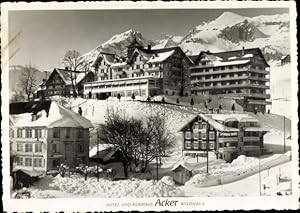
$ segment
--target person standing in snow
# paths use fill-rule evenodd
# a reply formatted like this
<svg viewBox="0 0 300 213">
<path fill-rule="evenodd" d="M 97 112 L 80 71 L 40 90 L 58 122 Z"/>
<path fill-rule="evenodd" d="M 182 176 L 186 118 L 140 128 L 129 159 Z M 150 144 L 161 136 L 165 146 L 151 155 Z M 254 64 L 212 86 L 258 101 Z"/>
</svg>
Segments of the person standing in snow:
<svg viewBox="0 0 300 213">
<path fill-rule="evenodd" d="M 82 117 L 82 112 L 83 112 L 81 107 L 79 107 L 78 111 L 78 115 L 79 113 Z"/>
</svg>

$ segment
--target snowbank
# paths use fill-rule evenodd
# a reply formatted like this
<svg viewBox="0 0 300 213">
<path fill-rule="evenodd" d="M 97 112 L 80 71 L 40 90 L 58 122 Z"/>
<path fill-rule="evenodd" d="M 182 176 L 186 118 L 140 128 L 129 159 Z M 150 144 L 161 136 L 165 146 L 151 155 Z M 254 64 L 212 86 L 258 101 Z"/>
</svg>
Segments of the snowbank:
<svg viewBox="0 0 300 213">
<path fill-rule="evenodd" d="M 134 179 L 113 181 L 101 178 L 98 183 L 96 178 L 92 177 L 89 178 L 85 181 L 83 177 L 78 175 L 72 175 L 69 177 L 65 177 L 63 178 L 59 175 L 54 178 L 48 176 L 49 189 L 66 193 L 71 194 L 87 197 L 117 198 L 124 197 L 135 197 L 139 198 L 144 197 L 171 197 L 182 196 L 183 192 L 172 184 L 169 178 L 162 178 L 164 179 L 159 181 L 151 180 L 147 181 L 147 180 Z M 42 197 L 46 195 L 39 193 L 45 188 L 39 189 L 39 184 L 29 190 L 37 197 L 41 196 Z"/>
</svg>

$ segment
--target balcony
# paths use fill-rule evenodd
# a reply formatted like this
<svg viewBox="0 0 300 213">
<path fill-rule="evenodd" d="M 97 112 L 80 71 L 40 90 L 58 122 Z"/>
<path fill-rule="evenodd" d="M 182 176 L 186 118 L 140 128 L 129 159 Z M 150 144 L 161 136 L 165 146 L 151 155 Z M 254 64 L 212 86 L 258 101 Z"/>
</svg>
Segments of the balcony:
<svg viewBox="0 0 300 213">
<path fill-rule="evenodd" d="M 218 149 L 220 150 L 217 150 L 221 153 L 226 152 L 233 152 L 237 151 L 237 147 L 233 146 L 229 146 L 231 147 L 222 147 Z"/>
<path fill-rule="evenodd" d="M 243 139 L 244 142 L 249 142 L 247 141 L 251 142 L 249 141 L 254 141 L 258 142 L 259 141 L 259 137 L 257 136 L 244 136 Z"/>
<path fill-rule="evenodd" d="M 159 67 L 153 67 L 149 68 L 145 68 L 144 71 L 146 72 L 150 72 L 161 71 L 161 68 Z"/>
<path fill-rule="evenodd" d="M 198 76 L 209 75 L 220 74 L 235 73 L 247 72 L 249 70 L 246 68 L 238 68 L 234 69 L 228 69 L 215 71 L 201 72 L 197 72 L 191 71 L 191 76 Z"/>
<path fill-rule="evenodd" d="M 219 139 L 219 142 L 238 142 L 238 138 L 236 137 L 222 137 L 222 135 Z"/>
<path fill-rule="evenodd" d="M 214 78 L 205 79 L 203 80 L 204 79 L 199 80 L 201 79 L 197 80 L 191 80 L 191 83 L 196 83 L 200 82 L 198 83 L 213 82 L 227 81 L 234 80 L 244 80 L 248 78 L 247 76 L 233 76 L 235 77 L 230 77 L 222 78 L 224 77 Z"/>
<path fill-rule="evenodd" d="M 192 90 L 203 91 L 212 90 L 217 89 L 215 90 L 226 89 L 243 88 L 254 88 L 265 89 L 269 89 L 269 86 L 264 85 L 248 84 L 231 84 L 227 85 L 224 85 L 212 86 L 198 87 L 200 86 L 196 87 L 193 87 Z"/>
<path fill-rule="evenodd" d="M 243 151 L 252 151 L 259 150 L 260 149 L 259 145 L 244 145 L 243 147 Z"/>
</svg>

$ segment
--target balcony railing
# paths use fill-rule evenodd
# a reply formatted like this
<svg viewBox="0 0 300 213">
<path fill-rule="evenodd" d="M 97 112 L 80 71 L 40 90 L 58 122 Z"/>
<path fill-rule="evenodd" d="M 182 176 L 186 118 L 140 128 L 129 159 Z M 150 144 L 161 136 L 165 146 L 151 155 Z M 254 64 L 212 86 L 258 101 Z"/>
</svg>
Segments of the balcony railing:
<svg viewBox="0 0 300 213">
<path fill-rule="evenodd" d="M 264 85 L 248 84 L 232 84 L 228 85 L 223 85 L 213 86 L 197 87 L 192 87 L 192 90 L 203 91 L 217 89 L 224 89 L 241 88 L 257 88 L 264 89 L 268 89 L 271 87 Z"/>
<path fill-rule="evenodd" d="M 219 142 L 237 142 L 238 140 L 238 138 L 236 137 L 220 137 L 219 140 Z"/>
<path fill-rule="evenodd" d="M 259 137 L 257 136 L 244 136 L 243 139 L 244 142 L 253 141 L 259 141 Z"/>
<path fill-rule="evenodd" d="M 249 78 L 246 76 L 235 76 L 231 77 L 224 77 L 226 78 L 222 77 L 216 78 L 202 79 L 196 80 L 192 80 L 191 83 L 206 82 L 216 82 L 223 81 L 238 80 L 243 80 Z"/>
</svg>

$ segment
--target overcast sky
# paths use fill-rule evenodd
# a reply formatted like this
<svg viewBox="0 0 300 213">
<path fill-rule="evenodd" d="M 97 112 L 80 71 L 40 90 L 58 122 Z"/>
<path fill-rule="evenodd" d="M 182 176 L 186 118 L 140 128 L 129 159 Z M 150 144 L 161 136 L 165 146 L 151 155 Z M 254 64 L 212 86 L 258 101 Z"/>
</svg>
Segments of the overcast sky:
<svg viewBox="0 0 300 213">
<path fill-rule="evenodd" d="M 116 34 L 121 33 L 129 29 L 133 29 L 142 32 L 143 36 L 149 39 L 161 39 L 166 35 L 184 35 L 196 26 L 204 22 L 212 20 L 216 18 L 226 11 L 236 13 L 240 15 L 252 17 L 259 15 L 268 15 L 286 13 L 289 9 L 271 8 L 258 9 L 227 9 L 225 10 L 215 9 L 165 10 L 101 10 L 53 11 L 9 11 L 9 37 L 12 38 L 20 31 L 21 33 L 10 46 L 10 54 L 20 48 L 10 61 L 10 65 L 22 65 L 31 64 L 41 70 L 51 70 L 55 67 L 58 67 L 64 55 L 67 50 L 74 49 L 83 54 L 91 50 L 107 40 L 112 36 Z"/>
</svg>

